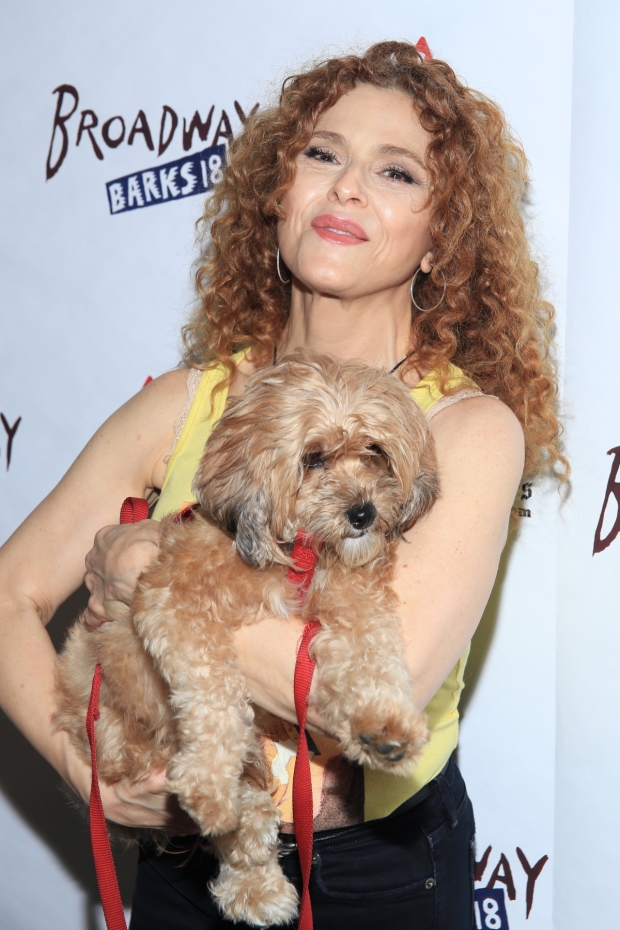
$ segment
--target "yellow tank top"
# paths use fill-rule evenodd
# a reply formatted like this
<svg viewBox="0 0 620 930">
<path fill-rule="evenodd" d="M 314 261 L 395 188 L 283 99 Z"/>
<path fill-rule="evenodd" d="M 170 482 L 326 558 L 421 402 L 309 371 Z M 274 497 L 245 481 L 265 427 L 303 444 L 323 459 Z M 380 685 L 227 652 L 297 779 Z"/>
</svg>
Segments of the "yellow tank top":
<svg viewBox="0 0 620 930">
<path fill-rule="evenodd" d="M 459 716 L 458 705 L 464 684 L 463 679 L 469 646 L 425 709 L 430 738 L 412 775 L 400 777 L 350 764 L 344 758 L 336 741 L 311 733 L 309 742 L 316 830 L 386 817 L 439 774 L 457 745 Z M 196 501 L 191 489 L 194 476 L 212 428 L 224 411 L 227 394 L 226 388 L 217 392 L 212 400 L 212 390 L 224 377 L 223 367 L 216 366 L 203 373 L 182 430 L 169 461 L 161 493 L 153 514 L 155 520 Z M 275 800 L 280 810 L 283 825 L 292 823 L 292 775 L 298 737 L 297 727 L 258 709 L 257 721 L 265 735 L 264 746 L 276 784 Z M 413 398 L 427 415 L 444 397 L 437 376 L 432 372 L 410 392 Z M 452 365 L 446 391 L 461 388 L 473 388 L 472 383 L 458 367 Z M 240 362 L 245 352 L 235 355 L 235 361 Z"/>
</svg>

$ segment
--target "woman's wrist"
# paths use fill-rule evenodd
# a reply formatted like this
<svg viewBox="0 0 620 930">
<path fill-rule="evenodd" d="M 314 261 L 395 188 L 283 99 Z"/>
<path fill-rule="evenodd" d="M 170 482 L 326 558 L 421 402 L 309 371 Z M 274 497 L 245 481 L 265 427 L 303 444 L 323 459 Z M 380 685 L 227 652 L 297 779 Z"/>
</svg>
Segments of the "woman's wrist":
<svg viewBox="0 0 620 930">
<path fill-rule="evenodd" d="M 91 768 L 79 755 L 66 731 L 59 731 L 54 738 L 52 751 L 48 756 L 48 760 L 71 790 L 84 801 L 88 804 L 90 793 Z"/>
</svg>

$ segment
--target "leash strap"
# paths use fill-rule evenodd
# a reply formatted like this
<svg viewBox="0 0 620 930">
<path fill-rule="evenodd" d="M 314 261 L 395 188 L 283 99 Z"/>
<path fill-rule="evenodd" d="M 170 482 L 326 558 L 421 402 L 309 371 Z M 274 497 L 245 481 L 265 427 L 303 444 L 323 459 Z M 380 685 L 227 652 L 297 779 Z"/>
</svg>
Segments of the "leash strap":
<svg viewBox="0 0 620 930">
<path fill-rule="evenodd" d="M 148 518 L 149 510 L 149 506 L 146 499 L 133 497 L 127 497 L 124 501 L 121 507 L 120 514 L 120 524 L 136 523 Z"/>
<path fill-rule="evenodd" d="M 295 834 L 302 875 L 302 893 L 298 926 L 298 930 L 313 930 L 313 921 L 309 887 L 313 850 L 313 801 L 309 755 L 306 730 L 307 704 L 316 661 L 309 655 L 308 646 L 322 625 L 316 619 L 306 623 L 297 655 L 294 677 L 294 699 L 299 728 L 299 739 L 293 772 L 293 814 Z M 312 546 L 312 537 L 301 530 L 296 537 L 292 554 L 296 566 L 288 571 L 288 581 L 298 586 L 300 602 L 304 598 L 311 583 L 318 557 Z"/>
<path fill-rule="evenodd" d="M 180 523 L 185 524 L 192 521 L 194 518 L 194 512 L 198 509 L 199 505 L 198 502 L 187 506 L 176 515 L 172 522 L 176 524 Z"/>
<path fill-rule="evenodd" d="M 302 893 L 298 926 L 298 930 L 312 930 L 313 924 L 309 887 L 313 850 L 313 802 L 309 756 L 306 729 L 307 703 L 316 661 L 309 654 L 307 647 L 322 625 L 317 619 L 306 623 L 297 657 L 294 678 L 294 700 L 300 731 L 293 776 L 293 813 L 295 834 L 302 875 Z"/>
<path fill-rule="evenodd" d="M 91 843 L 96 874 L 107 930 L 127 930 L 117 877 L 99 788 L 96 751 L 95 722 L 100 717 L 98 708 L 100 687 L 102 678 L 101 667 L 97 664 L 95 670 L 86 721 L 86 727 L 91 749 L 92 773 L 89 814 Z"/>
<path fill-rule="evenodd" d="M 104 914 L 107 930 L 127 930 L 120 892 L 99 787 L 96 744 L 95 721 L 99 719 L 99 699 L 102 676 L 101 666 L 97 664 L 95 669 L 86 720 L 86 729 L 90 745 L 92 772 L 89 813 L 91 844 L 98 886 Z M 149 509 L 146 499 L 129 497 L 123 502 L 120 514 L 120 524 L 135 523 L 147 518 Z"/>
</svg>

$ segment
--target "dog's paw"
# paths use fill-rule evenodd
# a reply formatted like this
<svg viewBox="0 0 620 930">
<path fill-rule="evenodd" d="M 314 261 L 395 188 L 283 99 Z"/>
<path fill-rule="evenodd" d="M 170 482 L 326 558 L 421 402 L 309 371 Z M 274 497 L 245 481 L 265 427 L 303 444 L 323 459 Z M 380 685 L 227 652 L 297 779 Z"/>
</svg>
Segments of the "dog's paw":
<svg viewBox="0 0 620 930">
<path fill-rule="evenodd" d="M 359 733 L 358 738 L 364 745 L 368 747 L 368 751 L 374 754 L 387 763 L 393 763 L 401 761 L 405 756 L 410 745 L 409 741 L 402 742 L 393 740 L 387 740 L 386 728 L 383 728 L 380 734 L 364 733 Z"/>
<path fill-rule="evenodd" d="M 210 884 L 211 891 L 223 915 L 234 922 L 244 922 L 253 926 L 264 927 L 286 925 L 298 914 L 298 896 L 294 887 L 284 876 L 276 860 L 252 868 L 234 869 L 224 865 L 217 879 Z"/>
<path fill-rule="evenodd" d="M 397 774 L 405 774 L 409 772 L 419 756 L 420 750 L 427 740 L 429 735 L 426 728 L 424 716 L 413 710 L 411 713 L 392 716 L 386 720 L 378 722 L 368 718 L 353 721 L 351 726 L 352 738 L 350 745 L 346 749 L 346 755 L 356 762 Z"/>
</svg>

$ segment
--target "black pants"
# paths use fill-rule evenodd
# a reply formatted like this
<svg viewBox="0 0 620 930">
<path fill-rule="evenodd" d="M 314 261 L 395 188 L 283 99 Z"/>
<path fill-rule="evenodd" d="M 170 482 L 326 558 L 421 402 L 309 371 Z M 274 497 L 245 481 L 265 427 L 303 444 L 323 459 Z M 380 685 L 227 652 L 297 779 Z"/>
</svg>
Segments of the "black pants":
<svg viewBox="0 0 620 930">
<path fill-rule="evenodd" d="M 390 817 L 343 829 L 316 833 L 310 890 L 315 930 L 470 930 L 473 926 L 473 863 L 474 821 L 472 807 L 456 762 L 450 761 L 444 771 Z M 227 922 L 219 914 L 206 889 L 217 868 L 216 860 L 207 852 L 196 853 L 186 865 L 178 867 L 184 856 L 160 854 L 145 846 L 141 852 L 129 930 L 241 930 L 248 925 Z M 290 836 L 284 835 L 281 862 L 285 875 L 300 889 L 301 879 L 298 856 Z M 184 841 L 177 841 L 176 848 L 182 848 Z"/>
</svg>

